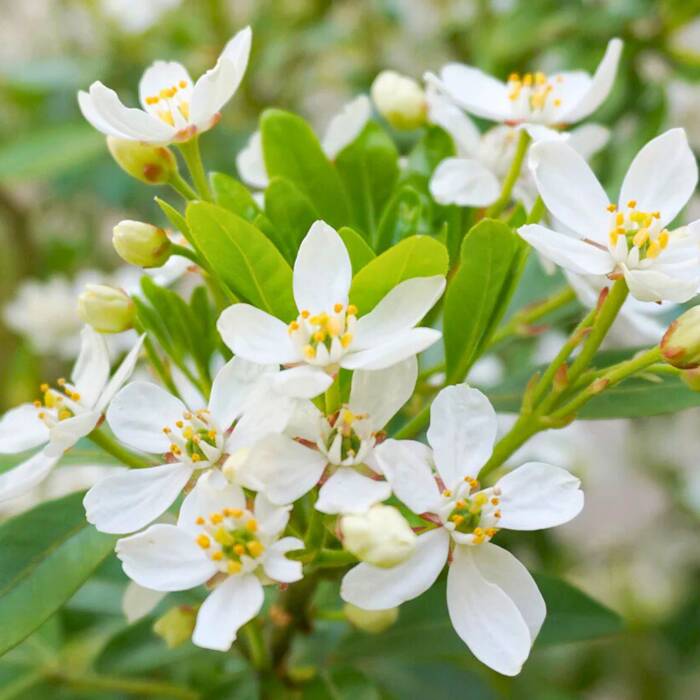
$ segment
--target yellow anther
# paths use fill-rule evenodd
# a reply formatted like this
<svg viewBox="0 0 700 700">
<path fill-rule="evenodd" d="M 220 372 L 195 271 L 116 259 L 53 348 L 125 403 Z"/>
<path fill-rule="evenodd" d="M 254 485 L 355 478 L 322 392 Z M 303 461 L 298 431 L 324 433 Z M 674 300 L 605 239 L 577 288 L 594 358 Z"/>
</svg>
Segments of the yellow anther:
<svg viewBox="0 0 700 700">
<path fill-rule="evenodd" d="M 454 525 L 459 526 L 464 520 L 464 516 L 463 516 L 459 514 L 454 514 L 449 518 L 456 524 Z"/>
<path fill-rule="evenodd" d="M 624 214 L 622 212 L 618 212 L 616 215 L 615 220 L 616 226 L 621 226 L 624 224 L 625 218 Z"/>
<path fill-rule="evenodd" d="M 557 98 L 553 100 L 553 105 L 556 107 L 560 107 L 562 103 L 562 100 L 558 98 Z"/>
<path fill-rule="evenodd" d="M 215 524 L 219 524 L 223 521 L 224 517 L 222 513 L 218 512 L 217 512 L 210 514 L 210 519 L 211 523 Z"/>
<path fill-rule="evenodd" d="M 199 454 L 195 453 L 194 452 L 191 456 L 191 461 L 195 463 L 196 463 L 202 460 L 202 458 Z"/>
<path fill-rule="evenodd" d="M 236 561 L 230 560 L 227 565 L 227 569 L 229 574 L 236 574 L 240 572 L 242 568 L 241 563 Z"/>
<path fill-rule="evenodd" d="M 499 510 L 495 512 L 494 515 L 495 518 L 501 518 L 502 516 L 501 511 Z"/>
<path fill-rule="evenodd" d="M 444 489 L 442 493 L 443 497 L 444 497 L 448 498 L 452 496 L 452 491 L 449 489 Z"/>
<path fill-rule="evenodd" d="M 353 339 L 353 337 L 351 333 L 346 333 L 341 336 L 340 341 L 343 348 L 348 348 L 351 343 Z"/>
<path fill-rule="evenodd" d="M 485 530 L 487 537 L 491 538 L 495 536 L 497 532 L 497 529 L 495 528 L 489 528 Z"/>
<path fill-rule="evenodd" d="M 167 435 L 171 433 L 172 432 L 170 428 L 166 426 L 162 430 L 163 433 Z"/>
<path fill-rule="evenodd" d="M 607 211 L 611 213 L 614 213 L 617 209 L 616 205 L 612 203 L 607 206 Z"/>
<path fill-rule="evenodd" d="M 253 540 L 247 544 L 247 548 L 250 554 L 255 558 L 259 557 L 264 551 L 264 547 L 258 540 Z"/>
<path fill-rule="evenodd" d="M 633 245 L 640 248 L 646 243 L 649 238 L 649 231 L 645 228 L 637 232 L 633 238 Z"/>
<path fill-rule="evenodd" d="M 209 537 L 205 534 L 200 534 L 197 538 L 196 542 L 202 549 L 206 549 L 211 546 L 211 542 Z"/>
<path fill-rule="evenodd" d="M 307 310 L 302 310 L 300 313 L 301 317 L 304 319 L 308 319 L 310 315 L 310 312 Z"/>
<path fill-rule="evenodd" d="M 191 426 L 186 426 L 182 431 L 182 435 L 187 439 L 192 439 L 194 435 L 194 434 L 193 430 Z"/>
<path fill-rule="evenodd" d="M 214 539 L 220 544 L 225 546 L 229 546 L 233 544 L 235 540 L 233 536 L 223 528 L 218 528 L 214 535 Z"/>
<path fill-rule="evenodd" d="M 476 505 L 481 506 L 485 505 L 488 500 L 488 496 L 484 493 L 479 493 L 474 497 L 474 501 Z"/>
<path fill-rule="evenodd" d="M 157 104 L 160 98 L 157 96 L 150 96 L 145 99 L 146 104 L 151 105 Z"/>
<path fill-rule="evenodd" d="M 653 259 L 657 257 L 661 252 L 662 248 L 658 241 L 652 241 L 649 246 L 646 252 L 646 257 Z"/>
<path fill-rule="evenodd" d="M 181 89 L 182 89 L 186 88 L 188 84 L 186 80 L 181 80 L 178 84 Z"/>
<path fill-rule="evenodd" d="M 538 85 L 542 85 L 546 83 L 547 81 L 546 75 L 543 72 L 539 71 L 535 73 L 535 83 Z"/>
<path fill-rule="evenodd" d="M 518 73 L 514 72 L 510 74 L 508 78 L 508 82 L 520 82 L 520 77 Z"/>
<path fill-rule="evenodd" d="M 354 316 L 356 315 L 358 311 L 357 307 L 353 304 L 350 304 L 347 308 L 347 315 L 350 316 Z"/>
<path fill-rule="evenodd" d="M 628 201 L 627 206 L 628 208 L 632 209 L 636 208 L 637 204 L 637 201 L 633 199 L 632 199 Z"/>
<path fill-rule="evenodd" d="M 336 318 L 330 318 L 325 324 L 326 329 L 329 335 L 333 337 L 338 336 L 341 332 L 343 330 L 343 326 L 340 320 Z"/>
<path fill-rule="evenodd" d="M 229 517 L 236 518 L 240 518 L 244 512 L 240 509 L 236 508 L 228 508 L 226 509 L 225 510 L 225 514 Z"/>
<path fill-rule="evenodd" d="M 45 412 L 41 412 L 38 414 L 38 418 L 41 420 L 43 420 L 46 418 L 46 414 Z"/>
<path fill-rule="evenodd" d="M 40 391 L 43 393 L 47 393 L 45 392 L 49 391 L 49 385 L 46 383 L 42 383 L 40 386 Z"/>
<path fill-rule="evenodd" d="M 326 337 L 326 333 L 323 331 L 316 331 L 313 335 L 313 339 L 317 342 L 322 342 L 324 341 Z"/>
<path fill-rule="evenodd" d="M 206 521 L 205 520 L 202 516 L 198 516 L 195 521 L 196 524 L 199 525 L 204 525 Z"/>
<path fill-rule="evenodd" d="M 61 420 L 65 420 L 72 417 L 73 414 L 68 410 L 68 409 L 64 408 L 58 412 L 58 419 Z"/>
<path fill-rule="evenodd" d="M 245 525 L 246 529 L 250 532 L 256 532 L 258 528 L 258 524 L 256 520 L 252 518 L 247 521 Z"/>
<path fill-rule="evenodd" d="M 669 242 L 669 234 L 668 230 L 664 229 L 659 235 L 657 240 L 662 250 L 666 248 Z"/>
<path fill-rule="evenodd" d="M 298 322 L 296 321 L 292 321 L 289 325 L 288 329 L 290 333 L 297 331 L 300 327 Z"/>
<path fill-rule="evenodd" d="M 491 499 L 491 504 L 495 506 L 499 504 L 500 503 L 500 499 L 495 497 Z"/>
<path fill-rule="evenodd" d="M 245 552 L 246 551 L 244 545 L 240 544 L 236 544 L 233 548 L 234 553 L 238 556 L 242 556 Z"/>
<path fill-rule="evenodd" d="M 57 380 L 57 384 L 59 387 L 63 387 L 66 383 L 66 379 L 64 378 L 60 378 Z"/>
<path fill-rule="evenodd" d="M 474 529 L 473 533 L 475 537 L 482 537 L 484 533 L 483 529 L 479 527 L 478 527 Z"/>
<path fill-rule="evenodd" d="M 57 397 L 52 391 L 47 391 L 44 396 L 44 403 L 47 408 L 53 408 L 57 405 L 59 397 Z"/>
<path fill-rule="evenodd" d="M 656 220 L 660 219 L 661 214 L 660 213 L 659 211 L 656 211 L 652 213 L 653 218 L 658 219 Z"/>
<path fill-rule="evenodd" d="M 532 85 L 533 81 L 533 77 L 531 73 L 526 73 L 524 76 L 522 81 L 524 86 L 528 87 Z"/>
<path fill-rule="evenodd" d="M 179 421 L 176 421 L 176 426 L 179 428 L 183 428 L 184 424 L 185 423 L 181 420 L 177 420 Z"/>
<path fill-rule="evenodd" d="M 80 401 L 81 395 L 77 392 L 73 392 L 70 396 L 70 398 L 74 401 Z"/>
<path fill-rule="evenodd" d="M 211 558 L 215 561 L 221 561 L 223 558 L 223 552 L 220 550 L 216 550 L 218 551 L 213 552 L 211 556 Z"/>
<path fill-rule="evenodd" d="M 303 349 L 304 354 L 307 359 L 311 359 L 315 358 L 316 354 L 316 349 L 311 345 L 306 345 Z"/>
<path fill-rule="evenodd" d="M 464 500 L 460 499 L 455 504 L 456 508 L 463 509 L 466 507 L 466 503 Z"/>
<path fill-rule="evenodd" d="M 37 408 L 41 408 L 42 404 L 41 401 L 37 400 L 36 399 L 33 403 L 34 407 Z"/>
<path fill-rule="evenodd" d="M 335 313 L 339 313 L 342 312 L 343 308 L 343 304 L 339 303 L 336 303 L 333 308 Z"/>
</svg>

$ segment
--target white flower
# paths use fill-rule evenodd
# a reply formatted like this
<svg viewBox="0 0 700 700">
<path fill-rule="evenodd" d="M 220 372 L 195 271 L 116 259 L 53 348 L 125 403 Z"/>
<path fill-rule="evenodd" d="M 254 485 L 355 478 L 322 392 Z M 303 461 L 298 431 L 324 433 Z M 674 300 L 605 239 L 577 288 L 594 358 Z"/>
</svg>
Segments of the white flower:
<svg viewBox="0 0 700 700">
<path fill-rule="evenodd" d="M 24 494 L 43 481 L 65 452 L 95 429 L 103 413 L 118 390 L 129 378 L 137 361 L 143 338 L 138 340 L 111 378 L 109 353 L 103 337 L 87 325 L 82 332 L 81 352 L 73 369 L 70 383 L 59 378 L 57 390 L 44 383 L 41 387 L 42 400 L 21 405 L 5 413 L 0 420 L 0 454 L 13 454 L 43 446 L 41 450 L 24 462 L 0 475 L 0 501 Z"/>
<path fill-rule="evenodd" d="M 696 151 L 700 150 L 700 124 L 696 116 L 700 110 L 700 85 L 682 80 L 675 79 L 666 82 L 666 92 L 668 100 L 668 123 L 685 129 L 691 146 Z"/>
<path fill-rule="evenodd" d="M 456 156 L 444 159 L 435 170 L 430 182 L 431 193 L 438 203 L 447 205 L 452 204 L 463 206 L 486 206 L 494 202 L 500 194 L 501 182 L 506 176 L 515 155 L 519 133 L 516 128 L 500 125 L 481 134 L 471 119 L 430 85 L 426 93 L 429 107 L 429 121 L 443 128 L 452 138 L 457 151 Z M 569 132 L 555 132 L 550 130 L 542 136 L 546 138 L 561 138 L 588 160 L 608 143 L 609 130 L 599 124 L 587 124 L 578 127 Z M 529 210 L 537 197 L 537 190 L 531 174 L 527 169 L 523 169 L 513 189 L 514 198 L 521 201 Z"/>
<path fill-rule="evenodd" d="M 348 145 L 356 139 L 365 127 L 371 115 L 371 104 L 366 95 L 360 95 L 348 103 L 336 114 L 330 120 L 322 138 L 321 145 L 328 158 L 332 160 Z M 257 189 L 265 189 L 269 183 L 269 179 L 264 160 L 262 146 L 262 140 L 260 132 L 256 131 L 252 135 L 244 149 L 239 152 L 236 158 L 236 163 L 240 179 L 250 186 Z"/>
<path fill-rule="evenodd" d="M 314 507 L 324 513 L 363 513 L 371 506 L 389 497 L 391 493 L 390 485 L 381 478 L 381 470 L 374 457 L 377 434 L 412 395 L 417 376 L 417 363 L 414 356 L 385 370 L 353 372 L 349 404 L 341 408 L 337 415 L 325 418 L 310 402 L 305 406 L 303 414 L 290 424 L 285 434 L 269 435 L 254 446 L 248 459 L 251 473 L 271 501 L 280 504 L 293 502 L 310 490 L 326 474 Z"/>
<path fill-rule="evenodd" d="M 219 473 L 214 472 L 202 477 L 193 490 L 183 501 L 177 525 L 155 524 L 143 532 L 117 541 L 116 551 L 126 574 L 143 587 L 157 591 L 173 591 L 186 590 L 205 583 L 214 588 L 200 608 L 192 639 L 197 646 L 223 651 L 228 650 L 235 639 L 238 629 L 260 612 L 263 601 L 263 585 L 272 582 L 290 583 L 302 579 L 302 565 L 285 557 L 287 552 L 303 548 L 303 542 L 293 537 L 280 538 L 289 518 L 289 507 L 272 506 L 262 494 L 257 494 L 252 512 L 247 508 L 245 496 L 240 487 L 226 483 Z"/>
<path fill-rule="evenodd" d="M 649 142 L 635 157 L 624 179 L 617 205 L 611 203 L 601 185 L 583 158 L 564 142 L 551 141 L 534 144 L 530 152 L 530 164 L 539 192 L 552 215 L 572 231 L 573 235 L 558 232 L 540 225 L 526 225 L 519 229 L 520 235 L 542 254 L 567 270 L 578 274 L 624 276 L 632 295 L 643 301 L 671 301 L 682 303 L 694 296 L 700 282 L 700 221 L 670 232 L 666 227 L 687 202 L 694 190 L 698 179 L 697 165 L 682 129 L 672 129 Z"/>
<path fill-rule="evenodd" d="M 157 61 L 145 71 L 139 85 L 139 96 L 143 109 L 129 108 L 123 105 L 116 93 L 98 81 L 91 85 L 88 92 L 80 91 L 78 95 L 79 105 L 84 117 L 98 130 L 107 135 L 154 144 L 188 141 L 196 135 L 213 127 L 220 120 L 220 111 L 236 91 L 246 70 L 251 44 L 251 29 L 247 27 L 236 34 L 226 45 L 215 66 L 193 83 L 185 67 L 176 62 Z"/>
<path fill-rule="evenodd" d="M 288 324 L 249 304 L 234 304 L 221 314 L 217 326 L 223 340 L 235 354 L 254 362 L 301 365 L 286 372 L 297 372 L 306 365 L 318 373 L 334 374 L 339 368 L 376 370 L 386 368 L 422 351 L 437 341 L 441 335 L 436 329 L 415 327 L 439 298 L 444 290 L 445 280 L 443 276 L 417 277 L 403 281 L 393 289 L 367 314 L 357 319 L 360 310 L 348 302 L 352 273 L 350 258 L 342 240 L 335 230 L 321 220 L 313 224 L 298 251 L 293 274 L 294 298 L 299 311 L 297 319 Z M 332 378 L 327 376 L 326 389 Z"/>
<path fill-rule="evenodd" d="M 142 33 L 157 23 L 161 16 L 178 6 L 182 0 L 140 0 L 136 3 L 131 0 L 101 0 L 102 10 L 109 18 L 116 22 L 123 31 L 132 34 Z"/>
<path fill-rule="evenodd" d="M 531 126 L 554 126 L 578 122 L 595 111 L 607 97 L 613 85 L 622 48 L 622 41 L 613 38 L 609 43 L 604 56 L 593 77 L 581 71 L 556 73 L 550 76 L 540 73 L 512 74 L 506 84 L 473 67 L 452 62 L 443 67 L 439 77 L 429 73 L 425 77 L 426 81 L 450 97 L 456 105 L 478 117 L 511 125 L 523 125 L 529 130 Z M 535 128 L 533 134 L 541 133 L 541 129 Z"/>
<path fill-rule="evenodd" d="M 439 526 L 418 536 L 414 554 L 402 564 L 386 570 L 362 562 L 342 579 L 341 598 L 363 609 L 376 610 L 394 607 L 423 593 L 434 583 L 449 558 L 450 563 L 447 582 L 448 611 L 455 630 L 479 660 L 503 674 L 517 675 L 543 622 L 546 613 L 545 604 L 530 574 L 509 552 L 489 542 L 500 529 L 533 530 L 559 525 L 578 515 L 584 503 L 578 480 L 562 469 L 538 462 L 527 463 L 503 477 L 493 486 L 482 490 L 475 478 L 492 451 L 497 428 L 495 411 L 482 393 L 464 384 L 442 390 L 431 406 L 431 424 L 427 436 L 432 450 L 419 442 L 388 440 L 377 449 L 377 457 L 396 495 L 416 513 L 425 513 Z M 432 473 L 433 462 L 438 476 Z"/>
</svg>

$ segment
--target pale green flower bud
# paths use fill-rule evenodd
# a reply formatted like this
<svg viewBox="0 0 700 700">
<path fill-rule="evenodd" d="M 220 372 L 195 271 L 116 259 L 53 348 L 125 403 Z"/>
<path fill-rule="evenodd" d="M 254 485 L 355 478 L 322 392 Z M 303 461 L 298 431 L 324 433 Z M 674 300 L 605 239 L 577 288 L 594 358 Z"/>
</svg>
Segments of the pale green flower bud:
<svg viewBox="0 0 700 700">
<path fill-rule="evenodd" d="M 398 510 L 391 506 L 377 504 L 364 514 L 343 516 L 339 524 L 342 535 L 344 548 L 356 556 L 360 560 L 379 567 L 388 568 L 401 563 L 411 555 L 415 548 L 416 535 Z"/>
<path fill-rule="evenodd" d="M 427 105 L 424 92 L 420 85 L 414 80 L 393 71 L 386 70 L 380 73 L 375 79 L 371 87 L 371 95 L 378 112 L 395 128 L 401 130 L 409 130 L 417 128 L 425 123 L 427 112 Z"/>
<path fill-rule="evenodd" d="M 700 367 L 700 306 L 695 306 L 684 313 L 672 322 L 662 339 L 660 345 L 661 352 L 665 360 L 670 364 L 681 369 L 692 369 Z"/>
<path fill-rule="evenodd" d="M 115 161 L 126 172 L 133 177 L 147 184 L 155 185 L 167 183 L 178 169 L 176 157 L 167 147 L 150 145 L 145 143 L 108 136 L 107 141 L 108 148 Z"/>
<path fill-rule="evenodd" d="M 147 223 L 129 220 L 125 220 L 116 225 L 113 230 L 113 246 L 122 259 L 133 265 L 144 268 L 160 267 L 167 261 L 171 253 L 172 243 L 163 229 Z"/>
<path fill-rule="evenodd" d="M 399 608 L 391 608 L 383 610 L 378 610 L 370 611 L 359 608 L 347 602 L 343 609 L 345 616 L 352 625 L 361 630 L 373 634 L 377 634 L 383 632 L 394 624 L 398 618 L 399 612 Z"/>
<path fill-rule="evenodd" d="M 182 605 L 173 607 L 156 621 L 153 626 L 154 633 L 161 637 L 169 648 L 175 648 L 190 639 L 194 629 L 196 621 L 196 611 L 191 607 Z"/>
<path fill-rule="evenodd" d="M 106 285 L 88 284 L 78 299 L 78 313 L 82 319 L 100 333 L 120 333 L 133 327 L 135 312 L 135 305 L 129 296 L 121 289 Z"/>
</svg>

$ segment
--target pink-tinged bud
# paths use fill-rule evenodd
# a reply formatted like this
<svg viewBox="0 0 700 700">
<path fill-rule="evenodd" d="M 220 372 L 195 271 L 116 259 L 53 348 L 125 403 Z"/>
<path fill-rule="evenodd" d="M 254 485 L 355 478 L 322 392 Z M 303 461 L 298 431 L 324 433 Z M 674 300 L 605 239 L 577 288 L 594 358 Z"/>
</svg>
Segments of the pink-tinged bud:
<svg viewBox="0 0 700 700">
<path fill-rule="evenodd" d="M 563 392 L 567 388 L 569 384 L 568 375 L 568 366 L 565 362 L 557 368 L 553 380 L 553 387 L 554 391 L 559 392 Z"/>
<path fill-rule="evenodd" d="M 128 263 L 143 268 L 162 267 L 170 256 L 172 244 L 165 231 L 151 224 L 136 221 L 126 220 L 116 225 L 113 230 L 113 246 L 122 259 Z"/>
<path fill-rule="evenodd" d="M 136 309 L 132 299 L 121 289 L 106 285 L 88 284 L 78 299 L 78 313 L 82 320 L 90 325 L 97 331 L 101 333 L 120 333 L 133 327 Z"/>
<path fill-rule="evenodd" d="M 660 345 L 661 354 L 668 363 L 680 369 L 692 369 L 700 367 L 700 306 L 695 306 L 684 313 L 672 322 L 662 339 Z"/>
<path fill-rule="evenodd" d="M 147 184 L 155 185 L 167 183 L 178 170 L 177 161 L 174 155 L 166 146 L 155 146 L 135 141 L 108 136 L 107 141 L 108 148 L 115 161 L 126 172 L 133 177 Z"/>
</svg>

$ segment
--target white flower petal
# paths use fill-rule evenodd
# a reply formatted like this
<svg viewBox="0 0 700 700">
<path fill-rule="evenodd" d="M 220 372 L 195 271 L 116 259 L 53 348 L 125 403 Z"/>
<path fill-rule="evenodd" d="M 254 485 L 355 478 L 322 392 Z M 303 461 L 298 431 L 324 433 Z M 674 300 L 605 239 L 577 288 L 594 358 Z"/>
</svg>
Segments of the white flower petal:
<svg viewBox="0 0 700 700">
<path fill-rule="evenodd" d="M 224 310 L 218 319 L 217 328 L 224 342 L 234 353 L 251 362 L 283 364 L 294 362 L 300 359 L 297 351 L 293 346 L 290 340 L 287 326 L 277 318 L 249 304 L 237 303 Z"/>
<path fill-rule="evenodd" d="M 289 398 L 306 399 L 312 399 L 326 391 L 333 382 L 333 378 L 317 366 L 301 365 L 280 372 L 271 378 L 271 384 L 275 391 Z"/>
<path fill-rule="evenodd" d="M 610 223 L 610 214 L 607 210 L 610 200 L 585 160 L 576 150 L 562 140 L 549 140 L 534 144 L 529 150 L 529 166 L 543 200 L 549 211 L 569 228 L 583 238 L 589 238 L 607 246 Z"/>
<path fill-rule="evenodd" d="M 563 102 L 563 111 L 558 117 L 561 122 L 570 123 L 577 122 L 591 114 L 601 105 L 611 91 L 615 78 L 624 42 L 617 38 L 613 38 L 609 42 L 604 56 L 587 88 L 574 103 L 569 107 L 567 102 Z"/>
<path fill-rule="evenodd" d="M 381 370 L 400 362 L 423 351 L 441 339 L 441 332 L 431 328 L 420 327 L 404 331 L 396 334 L 385 342 L 368 349 L 350 353 L 341 359 L 340 366 L 347 369 Z"/>
<path fill-rule="evenodd" d="M 200 477 L 196 485 L 183 500 L 178 517 L 177 526 L 195 536 L 202 529 L 195 523 L 199 516 L 207 517 L 212 513 L 220 512 L 227 508 L 245 509 L 246 505 L 246 499 L 243 490 L 238 486 L 227 482 L 218 471 L 212 471 Z"/>
<path fill-rule="evenodd" d="M 391 495 L 391 488 L 388 482 L 375 480 L 362 475 L 352 468 L 348 467 L 340 467 L 323 485 L 319 491 L 318 499 L 314 507 L 321 512 L 329 514 L 341 514 L 364 513 L 373 505 L 386 499 Z"/>
<path fill-rule="evenodd" d="M 318 451 L 302 445 L 283 435 L 269 435 L 252 449 L 248 460 L 253 474 L 263 484 L 266 495 L 273 503 L 284 504 L 293 502 L 310 490 L 319 480 L 327 463 L 325 457 Z"/>
<path fill-rule="evenodd" d="M 426 277 L 416 277 L 405 280 L 389 291 L 370 312 L 357 320 L 352 348 L 361 350 L 372 348 L 391 341 L 397 334 L 415 327 L 442 295 L 445 287 L 445 278 L 440 275 Z"/>
<path fill-rule="evenodd" d="M 109 352 L 103 336 L 95 331 L 91 326 L 85 325 L 81 332 L 81 348 L 70 378 L 81 397 L 80 403 L 91 408 L 96 404 L 99 396 L 108 382 L 110 371 L 110 365 Z"/>
<path fill-rule="evenodd" d="M 587 160 L 590 160 L 594 155 L 607 146 L 611 135 L 609 129 L 601 124 L 593 123 L 587 123 L 572 129 L 569 133 L 568 144 Z"/>
<path fill-rule="evenodd" d="M 254 188 L 261 189 L 265 189 L 269 183 L 269 177 L 266 169 L 262 147 L 262 139 L 260 131 L 255 131 L 251 136 L 245 147 L 236 155 L 236 164 L 239 176 L 243 182 Z"/>
<path fill-rule="evenodd" d="M 122 610 L 129 624 L 132 624 L 151 613 L 158 604 L 165 596 L 164 592 L 156 591 L 146 588 L 130 580 L 124 593 L 122 600 Z"/>
<path fill-rule="evenodd" d="M 115 372 L 98 398 L 95 408 L 101 414 L 109 404 L 115 395 L 127 381 L 132 374 L 138 360 L 142 345 L 145 339 L 145 335 L 142 335 L 138 340 L 134 346 L 125 357 Z"/>
<path fill-rule="evenodd" d="M 229 650 L 240 628 L 254 617 L 261 609 L 264 599 L 263 586 L 254 575 L 243 575 L 231 576 L 217 587 L 207 598 L 200 608 L 192 638 L 193 643 L 200 647 L 221 651 Z"/>
<path fill-rule="evenodd" d="M 689 279 L 672 276 L 656 269 L 632 270 L 623 265 L 623 273 L 631 294 L 638 300 L 648 302 L 670 301 L 676 303 L 684 303 L 694 297 L 697 293 L 700 280 L 697 276 Z"/>
<path fill-rule="evenodd" d="M 536 530 L 560 525 L 576 517 L 583 507 L 584 499 L 583 493 L 580 489 L 580 480 L 564 469 L 543 463 L 531 462 L 525 464 L 502 477 L 496 485 L 502 490 L 500 496 L 502 517 L 499 521 L 499 527 L 518 530 Z"/>
<path fill-rule="evenodd" d="M 426 91 L 426 101 L 428 105 L 428 121 L 443 128 L 452 138 L 455 144 L 458 155 L 467 157 L 475 155 L 478 151 L 481 137 L 479 130 L 471 119 L 448 98 L 441 94 L 434 85 L 428 84 Z"/>
<path fill-rule="evenodd" d="M 342 580 L 340 593 L 343 600 L 366 610 L 383 610 L 397 606 L 420 595 L 430 588 L 441 572 L 447 559 L 450 540 L 448 533 L 441 527 L 417 536 L 415 549 L 412 555 L 399 565 L 389 568 L 381 568 L 365 563 L 361 563 L 349 571 Z"/>
<path fill-rule="evenodd" d="M 300 580 L 303 576 L 302 567 L 302 563 L 288 559 L 285 554 L 290 551 L 304 549 L 304 543 L 299 539 L 292 537 L 285 537 L 276 542 L 269 548 L 262 561 L 262 565 L 266 575 L 273 580 L 284 583 L 291 583 Z"/>
<path fill-rule="evenodd" d="M 373 431 L 383 428 L 409 399 L 413 394 L 418 374 L 418 364 L 416 358 L 412 356 L 403 361 L 381 370 L 368 371 L 358 370 L 353 373 L 349 403 L 350 410 L 356 414 L 367 414 L 369 423 Z"/>
<path fill-rule="evenodd" d="M 369 98 L 365 95 L 361 95 L 344 105 L 340 112 L 333 116 L 326 129 L 322 139 L 322 147 L 329 159 L 333 160 L 341 150 L 352 143 L 362 132 L 371 115 L 371 104 Z"/>
<path fill-rule="evenodd" d="M 593 275 L 602 275 L 611 272 L 615 265 L 611 255 L 607 250 L 567 234 L 561 233 L 537 224 L 524 225 L 518 230 L 518 234 L 536 250 L 548 259 L 568 271 L 580 274 Z"/>
<path fill-rule="evenodd" d="M 20 464 L 0 474 L 0 502 L 15 498 L 29 492 L 46 478 L 58 461 L 58 456 L 54 457 L 48 455 L 42 451 Z"/>
<path fill-rule="evenodd" d="M 99 413 L 95 411 L 88 411 L 58 422 L 49 431 L 49 442 L 45 449 L 47 455 L 59 457 L 67 450 L 74 446 L 81 438 L 86 436 L 95 429 L 101 417 Z"/>
<path fill-rule="evenodd" d="M 85 119 L 96 129 L 105 135 L 112 136 L 123 139 L 131 139 L 130 134 L 123 131 L 115 126 L 107 120 L 103 118 L 94 106 L 92 98 L 89 93 L 82 90 L 78 92 L 78 101 L 80 110 Z"/>
<path fill-rule="evenodd" d="M 518 673 L 529 654 L 532 642 L 530 629 L 517 605 L 500 585 L 501 580 L 509 571 L 497 572 L 501 574 L 496 582 L 489 577 L 493 575 L 493 567 L 480 566 L 481 549 L 493 546 L 484 544 L 479 546 L 457 546 L 453 553 L 453 560 L 449 568 L 447 583 L 447 599 L 449 615 L 456 632 L 480 661 L 502 674 L 512 676 Z"/>
<path fill-rule="evenodd" d="M 389 482 L 395 495 L 413 511 L 418 514 L 435 510 L 439 501 L 439 490 L 431 469 L 432 455 L 430 448 L 418 441 L 389 439 L 377 446 L 373 453 L 378 465 Z"/>
<path fill-rule="evenodd" d="M 254 508 L 255 517 L 258 522 L 258 530 L 268 537 L 273 538 L 281 534 L 288 522 L 291 508 L 289 505 L 281 506 L 272 503 L 263 492 L 258 492 L 255 497 Z"/>
<path fill-rule="evenodd" d="M 186 590 L 201 584 L 213 576 L 218 569 L 215 563 L 209 559 L 190 534 L 173 525 L 163 524 L 155 524 L 144 531 L 117 541 L 116 550 L 117 557 L 121 560 L 123 569 L 127 576 L 142 586 L 157 591 L 173 591 Z"/>
<path fill-rule="evenodd" d="M 49 439 L 49 431 L 44 422 L 38 418 L 38 410 L 31 402 L 16 407 L 8 411 L 0 417 L 0 454 L 15 454 L 45 444 Z"/>
<path fill-rule="evenodd" d="M 635 200 L 637 210 L 649 212 L 660 211 L 660 224 L 665 225 L 671 222 L 687 202 L 695 189 L 698 179 L 697 163 L 688 143 L 685 131 L 679 128 L 670 130 L 648 142 L 639 152 L 631 163 L 623 182 L 620 195 L 620 206 L 624 208 L 629 200 Z"/>
<path fill-rule="evenodd" d="M 134 532 L 149 524 L 165 512 L 180 494 L 192 475 L 192 466 L 180 463 L 173 463 L 150 468 L 129 469 L 100 480 L 88 491 L 83 501 L 87 519 L 91 523 L 100 531 L 115 534 L 122 534 Z"/>
<path fill-rule="evenodd" d="M 466 207 L 482 207 L 493 203 L 497 198 L 500 192 L 500 182 L 493 172 L 476 159 L 456 158 L 446 158 L 436 168 L 429 183 L 430 191 L 434 198 L 439 204 L 448 205 L 453 204 Z"/>
<path fill-rule="evenodd" d="M 323 221 L 319 220 L 312 225 L 301 244 L 294 264 L 293 279 L 294 297 L 299 311 L 306 310 L 313 314 L 323 311 L 330 311 L 337 302 L 346 306 L 352 275 L 351 262 L 345 245 L 335 230 Z"/>
<path fill-rule="evenodd" d="M 425 80 L 449 96 L 456 103 L 467 111 L 476 116 L 495 121 L 506 121 L 511 117 L 512 107 L 508 97 L 508 89 L 505 84 L 475 68 L 463 64 L 451 63 L 443 67 L 438 78 L 431 74 L 426 74 Z"/>
<path fill-rule="evenodd" d="M 485 395 L 477 389 L 462 384 L 442 389 L 431 405 L 431 415 L 430 426 L 427 432 L 427 439 L 432 448 L 436 467 L 446 486 L 451 488 L 466 476 L 475 476 L 491 455 L 497 431 L 497 420 L 495 410 Z"/>
<path fill-rule="evenodd" d="M 166 453 L 169 449 L 170 441 L 163 431 L 166 426 L 174 426 L 177 420 L 181 420 L 186 409 L 182 402 L 157 385 L 147 382 L 135 381 L 123 388 L 112 400 L 107 411 L 107 422 L 118 439 L 131 447 L 151 453 Z"/>
<path fill-rule="evenodd" d="M 252 32 L 249 26 L 240 31 L 229 41 L 219 58 L 214 68 L 210 69 L 196 81 L 192 92 L 190 108 L 190 121 L 197 126 L 200 131 L 210 128 L 212 119 L 232 97 L 238 88 L 247 68 L 252 38 Z"/>
<path fill-rule="evenodd" d="M 139 99 L 142 106 L 146 112 L 150 112 L 152 108 L 147 102 L 147 98 L 159 96 L 161 90 L 177 86 L 182 81 L 186 82 L 189 87 L 192 83 L 191 79 L 185 67 L 178 62 L 158 60 L 151 64 L 144 72 L 139 83 Z"/>
</svg>

